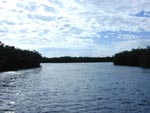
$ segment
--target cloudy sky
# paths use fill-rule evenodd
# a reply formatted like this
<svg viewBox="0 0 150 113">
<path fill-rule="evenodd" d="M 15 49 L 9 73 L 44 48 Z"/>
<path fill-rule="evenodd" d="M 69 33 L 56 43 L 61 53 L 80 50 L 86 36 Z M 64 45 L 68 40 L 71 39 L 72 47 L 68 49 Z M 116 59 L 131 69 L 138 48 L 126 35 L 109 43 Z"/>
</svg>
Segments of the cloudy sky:
<svg viewBox="0 0 150 113">
<path fill-rule="evenodd" d="M 44 56 L 52 57 L 57 56 L 110 56 L 117 52 L 125 50 L 130 50 L 133 48 L 141 47 L 145 47 L 150 44 L 150 0 L 0 0 L 0 41 L 8 45 L 12 45 L 24 49 L 37 50 Z"/>
</svg>

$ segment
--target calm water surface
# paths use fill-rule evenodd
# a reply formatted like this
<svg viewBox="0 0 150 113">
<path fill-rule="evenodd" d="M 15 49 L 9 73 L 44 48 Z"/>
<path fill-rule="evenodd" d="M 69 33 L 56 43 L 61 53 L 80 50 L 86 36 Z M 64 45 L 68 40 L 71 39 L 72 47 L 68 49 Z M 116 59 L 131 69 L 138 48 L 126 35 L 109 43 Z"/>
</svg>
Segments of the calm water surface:
<svg viewBox="0 0 150 113">
<path fill-rule="evenodd" d="M 150 113 L 150 69 L 146 69 L 135 67 L 119 66 L 115 66 L 111 63 L 69 63 L 65 64 L 41 64 L 41 68 L 27 70 L 6 72 L 4 73 L 0 73 L 0 113 L 5 113 L 9 112 L 18 113 Z"/>
</svg>

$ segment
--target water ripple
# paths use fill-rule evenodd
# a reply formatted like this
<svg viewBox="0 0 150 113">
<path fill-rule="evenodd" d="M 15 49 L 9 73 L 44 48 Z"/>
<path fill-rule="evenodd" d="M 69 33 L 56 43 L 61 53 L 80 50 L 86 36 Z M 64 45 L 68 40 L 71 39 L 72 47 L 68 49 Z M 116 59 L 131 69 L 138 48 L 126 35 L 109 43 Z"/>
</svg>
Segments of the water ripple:
<svg viewBox="0 0 150 113">
<path fill-rule="evenodd" d="M 89 63 L 83 64 L 78 63 L 74 64 L 69 63 L 67 64 L 42 64 L 42 68 L 18 71 L 14 71 L 10 72 L 0 73 L 0 113 L 10 112 L 19 113 L 148 113 L 150 104 L 150 78 L 148 69 L 144 70 L 140 68 L 134 67 L 131 68 L 126 66 L 124 67 L 114 66 L 110 63 Z"/>
</svg>

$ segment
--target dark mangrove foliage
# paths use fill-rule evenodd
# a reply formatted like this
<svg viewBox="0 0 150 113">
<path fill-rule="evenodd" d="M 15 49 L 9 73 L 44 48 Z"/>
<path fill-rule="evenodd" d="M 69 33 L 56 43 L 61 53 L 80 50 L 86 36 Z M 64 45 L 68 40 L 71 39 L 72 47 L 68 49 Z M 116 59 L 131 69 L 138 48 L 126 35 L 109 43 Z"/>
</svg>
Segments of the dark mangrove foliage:
<svg viewBox="0 0 150 113">
<path fill-rule="evenodd" d="M 37 51 L 22 50 L 14 47 L 13 46 L 9 46 L 5 45 L 4 44 L 0 42 L 0 72 L 5 71 L 13 70 L 24 69 L 38 67 L 40 66 L 41 56 Z"/>
<path fill-rule="evenodd" d="M 43 63 L 69 63 L 84 62 L 112 62 L 112 57 L 76 57 L 64 56 L 66 57 L 62 57 L 48 58 L 44 57 L 42 60 Z"/>
<path fill-rule="evenodd" d="M 121 65 L 134 66 L 138 66 L 148 68 L 150 68 L 150 47 L 145 48 L 147 49 L 134 49 L 131 51 L 126 51 L 115 54 L 114 59 L 114 64 L 117 65 Z"/>
</svg>

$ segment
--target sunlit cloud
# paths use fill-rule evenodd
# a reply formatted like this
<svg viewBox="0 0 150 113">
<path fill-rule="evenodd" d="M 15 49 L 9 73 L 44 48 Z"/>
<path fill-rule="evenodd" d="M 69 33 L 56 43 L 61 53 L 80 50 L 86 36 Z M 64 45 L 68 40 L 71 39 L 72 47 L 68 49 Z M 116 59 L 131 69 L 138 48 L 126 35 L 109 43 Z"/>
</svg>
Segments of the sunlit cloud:
<svg viewBox="0 0 150 113">
<path fill-rule="evenodd" d="M 107 56 L 112 55 L 116 52 L 123 50 L 127 50 L 138 47 L 145 47 L 149 44 L 150 40 L 150 1 L 146 0 L 124 0 L 120 2 L 120 0 L 56 0 L 12 0 L 4 0 L 0 2 L 0 41 L 5 43 L 11 45 L 24 49 L 28 49 L 37 50 L 41 52 L 45 56 L 61 56 L 65 55 L 76 56 Z"/>
</svg>

